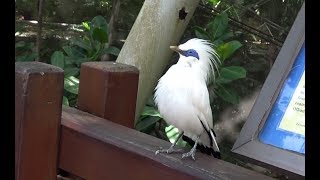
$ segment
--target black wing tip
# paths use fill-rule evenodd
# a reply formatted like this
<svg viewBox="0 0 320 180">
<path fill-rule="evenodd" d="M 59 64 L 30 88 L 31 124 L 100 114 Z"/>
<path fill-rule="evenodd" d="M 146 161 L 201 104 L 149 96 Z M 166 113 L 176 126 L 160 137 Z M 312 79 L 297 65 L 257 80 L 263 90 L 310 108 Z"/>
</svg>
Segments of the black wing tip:
<svg viewBox="0 0 320 180">
<path fill-rule="evenodd" d="M 214 157 L 218 159 L 221 159 L 221 153 L 217 151 L 216 151 L 212 148 L 204 146 L 200 144 L 198 144 L 197 147 L 198 151 L 199 149 L 200 151 L 201 152 Z M 188 143 L 189 145 L 193 146 L 195 142 L 191 139 L 188 137 L 183 135 L 182 139 Z"/>
</svg>

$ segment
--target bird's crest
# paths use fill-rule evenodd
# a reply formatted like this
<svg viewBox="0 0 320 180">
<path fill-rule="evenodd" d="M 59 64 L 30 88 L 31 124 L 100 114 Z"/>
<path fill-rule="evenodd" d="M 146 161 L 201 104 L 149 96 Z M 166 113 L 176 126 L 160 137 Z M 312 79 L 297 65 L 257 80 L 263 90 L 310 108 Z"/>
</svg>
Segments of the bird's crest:
<svg viewBox="0 0 320 180">
<path fill-rule="evenodd" d="M 183 44 L 179 45 L 179 48 L 187 50 L 188 49 L 194 49 L 199 54 L 199 58 L 200 70 L 203 74 L 206 81 L 208 82 L 210 78 L 211 77 L 215 78 L 215 71 L 216 69 L 218 73 L 218 66 L 220 63 L 219 55 L 217 53 L 213 48 L 213 44 L 206 40 L 195 38 L 189 40 Z"/>
</svg>

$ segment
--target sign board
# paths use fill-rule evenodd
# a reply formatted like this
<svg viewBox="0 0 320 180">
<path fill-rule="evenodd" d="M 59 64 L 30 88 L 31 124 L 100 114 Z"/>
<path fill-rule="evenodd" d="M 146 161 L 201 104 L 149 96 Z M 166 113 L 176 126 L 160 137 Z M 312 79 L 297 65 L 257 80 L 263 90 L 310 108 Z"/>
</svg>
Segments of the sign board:
<svg viewBox="0 0 320 180">
<path fill-rule="evenodd" d="M 259 134 L 259 139 L 262 143 L 273 145 L 280 148 L 293 151 L 300 153 L 305 154 L 305 46 L 303 45 L 295 61 L 279 95 L 272 109 L 262 130 Z"/>
<path fill-rule="evenodd" d="M 291 176 L 305 176 L 305 44 L 305 5 L 303 4 L 273 66 L 249 115 L 247 120 L 242 129 L 238 138 L 233 147 L 232 151 L 259 165 L 265 165 L 282 171 Z"/>
</svg>

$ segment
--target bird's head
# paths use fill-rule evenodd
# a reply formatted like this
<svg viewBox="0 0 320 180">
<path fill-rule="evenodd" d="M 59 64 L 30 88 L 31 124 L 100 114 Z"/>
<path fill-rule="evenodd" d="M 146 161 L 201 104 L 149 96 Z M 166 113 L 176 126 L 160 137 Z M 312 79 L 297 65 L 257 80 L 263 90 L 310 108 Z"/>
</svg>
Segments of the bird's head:
<svg viewBox="0 0 320 180">
<path fill-rule="evenodd" d="M 195 38 L 193 38 L 184 43 L 179 45 L 180 46 L 170 46 L 170 50 L 171 49 L 179 53 L 180 59 L 179 57 L 179 62 L 183 63 L 187 63 L 193 68 L 194 68 L 200 72 L 207 81 L 213 72 L 213 76 L 214 74 L 214 68 L 218 69 L 218 63 L 220 63 L 220 61 L 218 55 L 212 46 L 213 46 L 209 41 L 201 39 Z"/>
</svg>

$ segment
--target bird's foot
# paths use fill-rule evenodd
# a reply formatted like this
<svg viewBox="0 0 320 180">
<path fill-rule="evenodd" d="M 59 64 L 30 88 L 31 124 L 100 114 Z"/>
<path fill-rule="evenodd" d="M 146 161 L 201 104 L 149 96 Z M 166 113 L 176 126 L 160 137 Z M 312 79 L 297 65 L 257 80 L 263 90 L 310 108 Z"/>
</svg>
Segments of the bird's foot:
<svg viewBox="0 0 320 180">
<path fill-rule="evenodd" d="M 195 160 L 195 154 L 196 150 L 194 149 L 192 149 L 187 153 L 182 154 L 182 159 L 188 157 L 190 157 L 190 155 L 192 159 Z"/>
<path fill-rule="evenodd" d="M 173 146 L 169 146 L 171 147 L 167 149 L 162 149 L 160 146 L 160 149 L 155 152 L 156 156 L 158 153 L 165 153 L 169 154 L 173 152 L 181 152 L 184 150 L 180 149 L 174 149 Z"/>
</svg>

